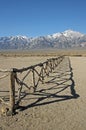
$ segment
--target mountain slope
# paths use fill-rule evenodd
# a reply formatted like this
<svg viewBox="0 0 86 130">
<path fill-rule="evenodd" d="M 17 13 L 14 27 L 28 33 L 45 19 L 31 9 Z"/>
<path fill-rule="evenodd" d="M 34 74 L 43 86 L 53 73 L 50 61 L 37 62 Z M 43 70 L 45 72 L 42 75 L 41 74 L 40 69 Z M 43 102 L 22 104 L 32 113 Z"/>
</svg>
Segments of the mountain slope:
<svg viewBox="0 0 86 130">
<path fill-rule="evenodd" d="M 80 47 L 85 47 L 86 45 L 86 35 L 79 32 L 74 31 L 70 30 L 66 30 L 66 31 L 60 33 L 56 33 L 51 35 L 36 37 L 37 38 L 31 38 L 24 36 L 16 36 L 4 37 L 0 37 L 0 49 L 39 49 L 43 48 L 41 49 L 46 48 L 59 48 L 57 49 L 65 48 Z"/>
</svg>

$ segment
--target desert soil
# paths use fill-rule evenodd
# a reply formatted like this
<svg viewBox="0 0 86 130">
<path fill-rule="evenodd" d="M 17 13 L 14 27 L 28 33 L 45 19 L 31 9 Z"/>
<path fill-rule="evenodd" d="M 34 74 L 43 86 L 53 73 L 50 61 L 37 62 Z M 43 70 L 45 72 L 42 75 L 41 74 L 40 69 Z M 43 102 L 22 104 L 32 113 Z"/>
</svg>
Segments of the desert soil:
<svg viewBox="0 0 86 130">
<path fill-rule="evenodd" d="M 65 58 L 60 64 L 45 80 L 45 84 L 41 84 L 40 82 L 35 93 L 29 93 L 27 90 L 27 95 L 26 97 L 22 99 L 21 106 L 17 111 L 18 112 L 16 115 L 12 116 L 4 116 L 0 115 L 0 130 L 20 130 L 18 129 L 25 130 L 86 130 L 86 79 L 86 57 L 65 57 Z M 44 61 L 48 58 L 46 57 L 22 57 L 0 57 L 0 68 L 4 69 L 6 68 L 8 69 L 14 67 L 20 68 L 29 66 L 33 64 L 39 63 Z M 7 86 L 6 85 L 5 81 L 3 86 Z M 1 80 L 1 85 L 3 84 Z"/>
</svg>

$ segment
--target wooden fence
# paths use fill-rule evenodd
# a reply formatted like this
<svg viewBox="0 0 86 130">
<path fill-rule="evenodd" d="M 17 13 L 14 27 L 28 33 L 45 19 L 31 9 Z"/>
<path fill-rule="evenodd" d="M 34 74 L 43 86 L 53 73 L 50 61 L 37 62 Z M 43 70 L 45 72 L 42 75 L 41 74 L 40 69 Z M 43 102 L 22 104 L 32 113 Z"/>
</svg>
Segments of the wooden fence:
<svg viewBox="0 0 86 130">
<path fill-rule="evenodd" d="M 23 88 L 28 88 L 30 90 L 32 88 L 33 88 L 33 92 L 35 92 L 37 87 L 40 81 L 42 84 L 45 83 L 45 79 L 48 75 L 49 77 L 50 72 L 51 74 L 52 72 L 60 63 L 64 58 L 64 56 L 60 56 L 56 58 L 47 59 L 47 61 L 35 65 L 20 69 L 14 68 L 10 70 L 0 70 L 0 72 L 7 73 L 6 75 L 0 77 L 0 79 L 4 78 L 9 75 L 10 75 L 10 92 L 9 90 L 10 94 L 9 92 L 10 96 L 9 99 L 10 103 L 9 103 L 10 108 L 7 107 L 6 110 L 6 115 L 9 114 L 7 115 L 11 114 L 10 115 L 14 114 L 22 98 L 21 97 L 22 94 L 21 93 Z M 30 86 L 30 83 L 25 82 L 25 80 L 27 77 L 32 79 L 32 83 Z M 4 98 L 0 98 L 0 101 L 5 104 L 8 104 L 2 99 Z M 22 74 L 22 78 L 19 77 L 19 74 Z M 16 94 L 16 86 L 17 88 L 17 96 Z M 30 75 L 31 73 L 31 77 Z M 17 97 L 17 100 L 16 98 Z"/>
</svg>

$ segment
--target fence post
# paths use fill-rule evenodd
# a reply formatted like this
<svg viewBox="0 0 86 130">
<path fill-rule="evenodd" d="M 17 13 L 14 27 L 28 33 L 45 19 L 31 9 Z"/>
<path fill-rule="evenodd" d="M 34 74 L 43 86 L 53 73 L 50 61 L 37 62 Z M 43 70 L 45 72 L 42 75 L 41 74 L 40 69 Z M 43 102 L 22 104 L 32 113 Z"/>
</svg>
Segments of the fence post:
<svg viewBox="0 0 86 130">
<path fill-rule="evenodd" d="M 32 69 L 33 77 L 33 81 L 34 93 L 36 90 L 35 79 L 35 75 L 34 68 Z"/>
<path fill-rule="evenodd" d="M 15 112 L 15 74 L 12 70 L 10 76 L 10 99 L 11 111 L 13 115 Z"/>
<path fill-rule="evenodd" d="M 44 69 L 42 64 L 41 76 L 42 76 L 42 84 L 44 84 Z"/>
</svg>

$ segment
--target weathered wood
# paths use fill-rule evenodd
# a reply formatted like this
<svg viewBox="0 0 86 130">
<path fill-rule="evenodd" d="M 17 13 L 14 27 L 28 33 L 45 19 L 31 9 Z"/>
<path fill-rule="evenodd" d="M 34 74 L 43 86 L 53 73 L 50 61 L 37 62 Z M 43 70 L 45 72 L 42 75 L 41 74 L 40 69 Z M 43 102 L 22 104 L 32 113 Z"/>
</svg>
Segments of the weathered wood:
<svg viewBox="0 0 86 130">
<path fill-rule="evenodd" d="M 30 71 L 32 74 L 32 82 L 34 90 L 35 93 L 36 88 L 38 85 L 39 81 L 40 81 L 44 84 L 45 77 L 48 76 L 49 76 L 49 75 L 58 65 L 62 61 L 64 57 L 62 56 L 61 56 L 57 58 L 46 59 L 48 60 L 42 63 L 37 64 L 35 65 L 20 69 L 14 68 L 10 70 L 7 70 L 3 71 L 5 70 L 0 70 L 0 72 L 10 72 L 10 105 L 12 114 L 15 113 L 16 106 L 15 99 L 15 80 L 16 82 L 19 86 L 18 93 L 18 99 L 17 103 L 19 103 L 21 99 L 21 91 L 23 87 L 29 88 L 30 90 L 29 86 L 23 81 L 25 80 L 28 75 L 29 77 Z M 28 71 L 21 80 L 20 78 L 19 80 L 19 77 L 17 77 L 17 73 L 22 73 L 26 71 Z M 41 70 L 40 71 L 36 69 L 38 68 L 36 67 L 40 67 Z M 4 75 L 4 76 L 0 78 L 5 78 L 5 76 L 9 76 L 8 75 Z M 36 76 L 38 76 L 38 80 L 36 82 Z"/>
<path fill-rule="evenodd" d="M 10 78 L 11 82 L 10 87 L 10 104 L 12 113 L 15 113 L 15 73 L 13 72 L 11 72 Z"/>
<path fill-rule="evenodd" d="M 47 72 L 47 76 L 49 76 L 49 70 L 48 61 L 47 63 L 47 69 L 46 67 Z"/>
<path fill-rule="evenodd" d="M 44 84 L 44 73 L 43 70 L 44 72 L 43 67 L 42 65 L 41 74 L 42 84 Z"/>
<path fill-rule="evenodd" d="M 46 62 L 44 70 L 45 70 L 46 77 L 47 76 L 48 76 L 47 70 L 48 66 L 47 62 Z"/>
<path fill-rule="evenodd" d="M 13 68 L 13 71 L 16 72 L 22 73 L 23 72 L 36 67 L 38 66 L 41 67 L 43 66 L 43 63 L 44 65 L 47 61 L 50 62 L 50 63 L 52 67 L 52 60 L 58 60 L 64 58 L 61 56 L 57 58 L 46 59 L 48 60 L 46 61 L 42 63 L 41 63 L 31 66 L 24 68 L 19 69 L 15 68 Z"/>
<path fill-rule="evenodd" d="M 32 69 L 33 77 L 33 83 L 34 93 L 36 88 L 35 81 L 35 73 L 34 69 Z"/>
<path fill-rule="evenodd" d="M 13 68 L 14 73 L 15 72 L 20 72 L 21 73 L 30 69 L 32 69 L 38 66 L 40 67 L 44 65 L 43 64 L 46 62 L 42 63 L 40 63 L 35 65 L 24 68 L 21 69 Z"/>
</svg>

